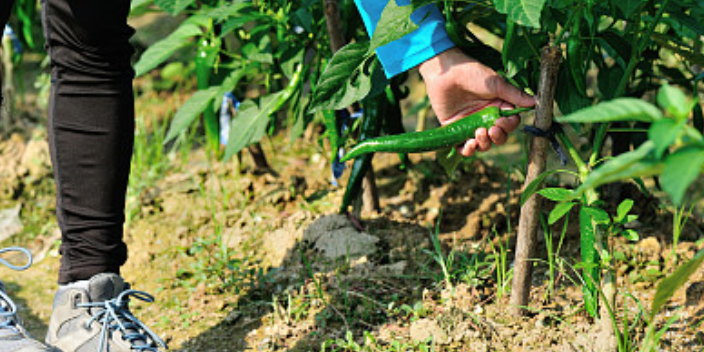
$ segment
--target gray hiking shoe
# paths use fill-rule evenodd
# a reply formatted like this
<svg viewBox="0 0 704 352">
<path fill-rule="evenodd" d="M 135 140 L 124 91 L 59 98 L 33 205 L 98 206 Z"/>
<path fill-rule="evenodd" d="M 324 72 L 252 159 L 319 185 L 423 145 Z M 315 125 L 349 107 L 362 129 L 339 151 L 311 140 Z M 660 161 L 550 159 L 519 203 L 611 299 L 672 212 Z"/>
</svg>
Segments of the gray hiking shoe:
<svg viewBox="0 0 704 352">
<path fill-rule="evenodd" d="M 17 306 L 4 291 L 4 285 L 0 282 L 0 352 L 52 352 L 53 350 L 30 337 L 26 330 L 22 326 L 17 315 Z M 32 262 L 32 257 L 30 252 L 23 248 L 16 247 L 0 248 L 0 254 L 11 252 L 19 252 L 27 256 L 27 264 L 20 266 L 13 265 L 0 257 L 0 263 L 5 265 L 14 270 L 24 270 L 30 267 Z"/>
<path fill-rule="evenodd" d="M 75 283 L 60 288 L 55 297 L 53 305 L 53 311 L 46 340 L 47 343 L 66 352 L 158 352 L 160 347 L 167 349 L 166 344 L 153 332 L 135 317 L 131 313 L 128 306 L 130 297 L 153 303 L 153 297 L 146 293 L 129 289 L 129 285 L 117 274 L 99 274 L 88 280 Z"/>
</svg>

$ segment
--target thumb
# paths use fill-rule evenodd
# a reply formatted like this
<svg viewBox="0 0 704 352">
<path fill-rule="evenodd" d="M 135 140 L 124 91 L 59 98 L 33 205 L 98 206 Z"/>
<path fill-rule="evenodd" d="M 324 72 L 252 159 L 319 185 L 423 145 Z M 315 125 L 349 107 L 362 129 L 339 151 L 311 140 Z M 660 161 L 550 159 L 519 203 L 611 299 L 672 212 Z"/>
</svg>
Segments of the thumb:
<svg viewBox="0 0 704 352">
<path fill-rule="evenodd" d="M 518 107 L 530 107 L 536 105 L 536 99 L 532 96 L 522 91 L 516 87 L 509 83 L 502 77 L 498 77 L 502 79 L 497 79 L 496 86 L 496 93 L 499 99 L 503 100 Z"/>
</svg>

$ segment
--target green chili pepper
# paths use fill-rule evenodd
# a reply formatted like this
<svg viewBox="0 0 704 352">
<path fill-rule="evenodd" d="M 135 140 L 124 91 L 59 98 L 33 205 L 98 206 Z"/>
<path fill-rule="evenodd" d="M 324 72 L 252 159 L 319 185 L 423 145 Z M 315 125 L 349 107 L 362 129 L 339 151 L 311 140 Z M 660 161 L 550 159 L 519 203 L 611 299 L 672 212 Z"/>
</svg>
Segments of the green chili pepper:
<svg viewBox="0 0 704 352">
<path fill-rule="evenodd" d="M 382 111 L 382 115 L 386 117 L 383 121 L 383 130 L 388 135 L 400 135 L 406 133 L 402 119 L 403 116 L 401 110 L 399 96 L 403 96 L 399 86 L 397 83 L 401 81 L 392 82 L 393 86 L 386 87 L 386 98 L 388 103 L 384 104 L 385 109 Z M 401 152 L 399 156 L 401 159 L 401 170 L 407 169 L 410 161 L 407 155 Z"/>
<path fill-rule="evenodd" d="M 373 154 L 369 153 L 355 160 L 351 170 L 349 179 L 346 190 L 340 210 L 341 215 L 346 213 L 348 208 L 354 199 L 358 197 L 362 189 L 363 179 L 369 170 L 373 158 Z M 360 140 L 364 141 L 373 138 L 378 135 L 380 126 L 380 112 L 383 111 L 383 104 L 387 102 L 385 96 L 379 96 L 374 98 L 366 99 L 364 103 L 364 115 L 361 128 Z"/>
<path fill-rule="evenodd" d="M 493 126 L 500 117 L 506 117 L 530 110 L 533 108 L 523 108 L 511 110 L 502 110 L 495 106 L 490 106 L 484 109 L 452 123 L 432 130 L 380 137 L 360 143 L 351 149 L 341 160 L 343 162 L 367 153 L 380 152 L 411 153 L 418 153 L 436 150 L 454 146 L 474 137 L 476 130 L 483 127 L 488 129 Z"/>
<path fill-rule="evenodd" d="M 210 83 L 214 68 L 216 62 L 220 51 L 220 40 L 214 37 L 213 38 L 203 37 L 198 41 L 197 51 L 195 61 L 195 67 L 198 89 L 209 89 Z M 204 111 L 203 116 L 206 135 L 206 138 L 210 145 L 216 150 L 219 144 L 219 121 L 213 108 L 210 107 Z"/>
</svg>

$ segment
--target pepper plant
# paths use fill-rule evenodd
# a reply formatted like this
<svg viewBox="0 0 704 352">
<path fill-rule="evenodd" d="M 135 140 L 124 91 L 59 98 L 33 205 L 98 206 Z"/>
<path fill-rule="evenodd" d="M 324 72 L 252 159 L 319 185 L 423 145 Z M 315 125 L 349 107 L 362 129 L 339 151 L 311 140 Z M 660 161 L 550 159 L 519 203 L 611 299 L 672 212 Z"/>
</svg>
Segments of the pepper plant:
<svg viewBox="0 0 704 352">
<path fill-rule="evenodd" d="M 146 50 L 135 66 L 138 77 L 173 59 L 180 50 L 189 49 L 193 56 L 199 90 L 179 109 L 172 122 L 166 139 L 168 143 L 195 123 L 202 114 L 207 143 L 217 149 L 219 125 L 215 113 L 220 106 L 224 95 L 233 91 L 243 100 L 236 118 L 232 122 L 231 132 L 223 155 L 225 159 L 258 142 L 266 135 L 281 127 L 290 127 L 292 140 L 298 138 L 313 119 L 307 108 L 312 87 L 305 85 L 309 81 L 313 81 L 332 53 L 328 50 L 322 2 L 313 0 L 294 2 L 278 0 L 237 2 L 221 0 L 208 1 L 190 0 L 176 2 L 161 0 L 144 0 L 133 3 L 133 10 L 157 7 L 174 15 L 187 15 L 186 20 L 172 33 Z M 354 29 L 352 20 L 348 30 Z M 278 112 L 289 112 L 284 116 Z"/>
<path fill-rule="evenodd" d="M 536 92 L 540 71 L 540 50 L 545 44 L 563 48 L 565 63 L 559 73 L 556 102 L 561 113 L 572 117 L 567 119 L 579 133 L 587 136 L 588 143 L 575 147 L 563 133 L 557 133 L 577 168 L 578 190 L 544 189 L 541 194 L 560 203 L 551 216 L 553 223 L 577 205 L 580 211 L 582 266 L 585 276 L 585 307 L 592 316 L 599 316 L 598 299 L 602 271 L 606 274 L 603 285 L 614 287 L 607 240 L 609 234 L 622 233 L 632 237 L 633 233 L 620 230 L 623 221 L 629 220 L 624 202 L 619 213 L 612 218 L 604 210 L 598 186 L 633 176 L 648 177 L 662 173 L 673 201 L 679 203 L 686 188 L 701 169 L 698 159 L 704 156 L 699 148 L 696 135 L 703 127 L 701 106 L 682 99 L 685 94 L 667 85 L 660 91 L 657 99 L 669 118 L 645 100 L 656 94 L 664 83 L 677 86 L 696 97 L 704 65 L 701 38 L 704 33 L 704 2 L 689 0 L 636 1 L 550 0 L 438 1 L 414 0 L 411 6 L 400 6 L 390 1 L 370 42 L 350 45 L 337 54 L 320 78 L 312 109 L 340 108 L 374 93 L 376 85 L 372 55 L 378 44 L 403 36 L 417 27 L 409 19 L 409 13 L 422 6 L 435 3 L 444 13 L 447 20 L 447 32 L 460 49 L 503 74 L 509 81 L 530 92 Z M 504 41 L 500 52 L 486 45 L 469 29 L 479 27 Z M 530 196 L 553 171 L 549 171 L 528 188 L 524 196 Z M 687 144 L 672 154 L 667 151 L 674 142 Z M 612 138 L 613 151 L 604 150 L 606 138 Z M 654 123 L 647 134 L 642 132 L 644 123 Z M 601 110 L 600 118 L 582 119 Z M 685 164 L 680 161 L 692 157 L 698 162 Z M 693 122 L 687 127 L 686 120 L 691 113 Z M 583 150 L 588 151 L 586 159 L 581 155 Z"/>
</svg>

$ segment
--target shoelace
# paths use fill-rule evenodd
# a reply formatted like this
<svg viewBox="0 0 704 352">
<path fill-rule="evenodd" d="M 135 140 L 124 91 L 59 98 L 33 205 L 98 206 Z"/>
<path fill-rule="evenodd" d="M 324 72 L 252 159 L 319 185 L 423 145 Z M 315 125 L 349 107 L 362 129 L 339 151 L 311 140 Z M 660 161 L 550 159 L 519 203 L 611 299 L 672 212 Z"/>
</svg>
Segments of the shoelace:
<svg viewBox="0 0 704 352">
<path fill-rule="evenodd" d="M 118 330 L 123 334 L 122 338 L 132 344 L 132 348 L 138 351 L 144 351 L 157 352 L 158 350 L 154 343 L 168 350 L 166 343 L 144 324 L 135 317 L 129 310 L 128 305 L 130 296 L 143 301 L 150 303 L 154 302 L 154 297 L 145 292 L 134 290 L 126 290 L 113 299 L 102 302 L 77 304 L 77 307 L 88 308 L 103 308 L 94 315 L 90 320 L 86 322 L 86 326 L 90 326 L 93 322 L 97 321 L 102 325 L 100 342 L 98 351 L 103 352 L 110 331 Z M 145 345 L 136 345 L 135 343 L 140 340 L 145 342 Z M 151 339 L 152 343 L 148 343 Z"/>
<path fill-rule="evenodd" d="M 0 318 L 3 318 L 0 324 L 0 329 L 11 329 L 15 331 L 19 331 L 17 328 L 15 319 L 18 309 L 13 300 L 2 290 L 0 290 L 0 301 L 2 301 L 6 304 L 0 307 Z M 19 252 L 23 254 L 27 257 L 27 263 L 21 266 L 15 265 L 0 257 L 0 263 L 13 270 L 21 271 L 27 269 L 32 265 L 33 259 L 31 252 L 24 248 L 18 247 L 8 247 L 0 249 L 0 255 L 11 252 Z"/>
</svg>

